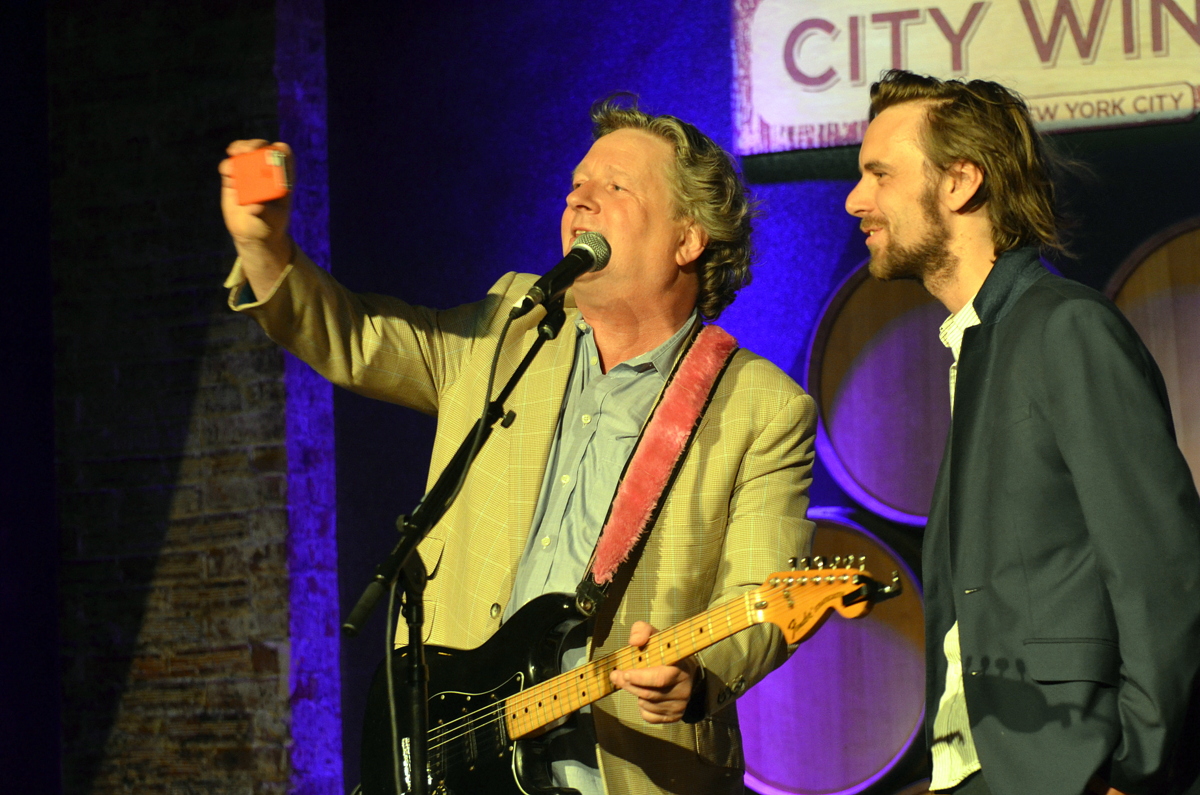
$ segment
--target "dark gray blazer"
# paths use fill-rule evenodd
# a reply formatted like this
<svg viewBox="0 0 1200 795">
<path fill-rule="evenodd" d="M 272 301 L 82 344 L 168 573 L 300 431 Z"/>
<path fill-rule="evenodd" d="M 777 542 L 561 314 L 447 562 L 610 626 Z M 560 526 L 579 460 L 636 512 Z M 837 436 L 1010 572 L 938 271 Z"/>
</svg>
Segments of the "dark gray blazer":
<svg viewBox="0 0 1200 795">
<path fill-rule="evenodd" d="M 927 621 L 927 710 L 929 728 L 945 684 L 943 636 L 959 620 L 967 706 L 985 780 L 996 795 L 1079 794 L 1095 772 L 1128 793 L 1182 791 L 1193 783 L 1197 738 L 1185 725 L 1189 703 L 1194 704 L 1200 658 L 1200 500 L 1175 438 L 1163 378 L 1150 355 L 1119 310 L 1094 290 L 1046 272 L 1032 248 L 1002 254 L 973 303 L 982 323 L 966 331 L 960 355 L 952 426 L 936 487 L 923 552 Z"/>
</svg>

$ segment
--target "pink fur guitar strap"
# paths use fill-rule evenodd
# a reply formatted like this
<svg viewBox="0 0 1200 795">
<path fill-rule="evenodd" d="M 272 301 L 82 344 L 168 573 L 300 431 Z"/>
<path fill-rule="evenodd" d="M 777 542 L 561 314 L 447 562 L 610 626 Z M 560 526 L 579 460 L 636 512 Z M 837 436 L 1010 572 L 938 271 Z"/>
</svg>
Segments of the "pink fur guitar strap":
<svg viewBox="0 0 1200 795">
<path fill-rule="evenodd" d="M 626 464 L 592 558 L 590 570 L 577 589 L 576 601 L 579 611 L 588 617 L 596 612 L 618 569 L 628 558 L 657 516 L 684 461 L 686 451 L 714 394 L 720 379 L 737 349 L 737 341 L 717 325 L 707 325 L 702 327 L 674 369 Z"/>
</svg>

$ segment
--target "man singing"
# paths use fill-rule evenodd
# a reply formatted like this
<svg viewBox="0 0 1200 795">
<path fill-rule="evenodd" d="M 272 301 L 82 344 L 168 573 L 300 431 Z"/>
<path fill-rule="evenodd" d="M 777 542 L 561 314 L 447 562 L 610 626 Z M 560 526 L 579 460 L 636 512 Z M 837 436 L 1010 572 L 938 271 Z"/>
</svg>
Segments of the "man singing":
<svg viewBox="0 0 1200 795">
<path fill-rule="evenodd" d="M 871 87 L 870 121 L 859 156 L 861 179 L 845 202 L 867 236 L 871 273 L 881 279 L 916 279 L 952 313 L 939 333 L 955 359 L 950 371 L 952 422 L 926 531 L 922 563 L 926 600 L 927 712 L 935 791 L 1006 795 L 1195 792 L 1195 702 L 1200 653 L 1200 500 L 1175 438 L 1165 388 L 1156 364 L 1119 310 L 1095 291 L 1049 273 L 1039 262 L 1038 249 L 1062 250 L 1046 156 L 1023 100 L 995 82 L 944 81 L 893 70 Z"/>
<path fill-rule="evenodd" d="M 750 208 L 730 157 L 692 125 L 607 101 L 593 108 L 594 144 L 574 171 L 559 229 L 564 253 L 585 232 L 600 233 L 612 247 L 608 267 L 580 276 L 567 296 L 565 330 L 544 348 L 508 402 L 517 420 L 488 439 L 454 504 L 419 548 L 432 580 L 425 594 L 428 642 L 458 648 L 477 648 L 528 601 L 546 592 L 573 592 L 586 573 L 624 468 L 673 370 L 686 360 L 705 321 L 714 320 L 749 280 Z M 757 356 L 738 349 L 719 379 L 630 570 L 598 613 L 592 634 L 566 653 L 566 664 L 607 654 L 736 596 L 806 552 L 812 527 L 805 519 L 815 421 L 815 403 L 780 370 Z M 411 306 L 397 299 L 349 293 L 297 249 L 287 235 L 288 202 L 239 206 L 229 160 L 221 164 L 224 215 L 240 257 L 228 281 L 233 309 L 253 316 L 270 336 L 338 385 L 435 415 L 438 423 L 430 470 L 431 484 L 482 411 L 489 365 L 509 309 L 534 284 L 535 276 L 508 273 L 477 303 L 442 311 Z M 785 660 L 789 649 L 775 627 L 761 625 L 672 665 L 615 671 L 611 681 L 623 691 L 598 702 L 554 750 L 553 780 L 586 793 L 729 793 L 742 791 L 740 739 L 732 699 Z M 535 337 L 540 308 L 514 323 L 503 344 L 497 381 L 503 384 Z M 227 150 L 231 156 L 265 145 L 265 141 L 240 141 Z"/>
</svg>

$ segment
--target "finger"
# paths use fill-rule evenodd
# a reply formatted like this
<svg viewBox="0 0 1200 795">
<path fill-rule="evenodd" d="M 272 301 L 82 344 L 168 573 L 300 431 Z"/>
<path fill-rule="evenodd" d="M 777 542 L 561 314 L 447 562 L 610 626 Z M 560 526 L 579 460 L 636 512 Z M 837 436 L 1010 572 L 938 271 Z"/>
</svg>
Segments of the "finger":
<svg viewBox="0 0 1200 795">
<path fill-rule="evenodd" d="M 680 718 L 672 716 L 663 716 L 645 712 L 644 711 L 640 714 L 646 723 L 658 725 L 677 722 Z"/>
<path fill-rule="evenodd" d="M 644 721 L 654 724 L 671 723 L 681 719 L 684 709 L 682 704 L 673 702 L 669 704 L 663 704 L 639 700 L 639 711 Z"/>
<path fill-rule="evenodd" d="M 222 177 L 221 199 L 222 205 L 228 210 L 236 207 L 238 212 L 247 214 L 253 216 L 259 216 L 263 215 L 268 205 L 260 203 L 243 205 L 239 203 L 236 188 L 231 180 Z"/>
<path fill-rule="evenodd" d="M 662 713 L 646 709 L 640 709 L 641 718 L 648 723 L 655 724 L 669 723 L 674 721 L 674 715 Z"/>
<path fill-rule="evenodd" d="M 648 641 L 651 635 L 657 631 L 653 626 L 644 621 L 636 621 L 631 629 L 629 643 L 631 646 L 638 647 L 644 646 Z"/>
<path fill-rule="evenodd" d="M 678 668 L 671 666 L 656 666 L 656 667 L 618 672 L 623 675 L 624 682 L 633 686 L 641 688 L 650 688 L 661 690 L 672 688 L 681 683 L 684 678 L 684 673 Z"/>
<path fill-rule="evenodd" d="M 610 673 L 610 680 L 614 687 L 620 690 L 624 690 L 639 698 L 644 698 L 657 691 L 652 691 L 630 681 L 628 672 L 618 670 Z"/>
<path fill-rule="evenodd" d="M 227 146 L 226 151 L 228 155 L 233 156 L 258 149 L 268 145 L 268 142 L 264 139 L 249 139 L 247 140 L 238 140 L 234 141 Z"/>
<path fill-rule="evenodd" d="M 622 688 L 642 702 L 657 704 L 681 704 L 685 703 L 684 691 L 675 689 L 665 691 L 651 688 L 644 688 L 632 685 Z"/>
<path fill-rule="evenodd" d="M 625 682 L 617 686 L 640 700 L 655 703 L 664 703 L 675 702 L 682 705 L 690 698 L 691 690 L 687 683 L 682 682 L 668 687 L 647 687 L 629 682 Z"/>
</svg>

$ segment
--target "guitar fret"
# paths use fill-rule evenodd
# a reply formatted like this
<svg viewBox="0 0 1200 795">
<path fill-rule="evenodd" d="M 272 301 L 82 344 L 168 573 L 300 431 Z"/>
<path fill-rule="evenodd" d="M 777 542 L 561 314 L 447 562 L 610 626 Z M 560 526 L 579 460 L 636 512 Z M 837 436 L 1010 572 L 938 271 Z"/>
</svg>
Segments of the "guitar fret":
<svg viewBox="0 0 1200 795">
<path fill-rule="evenodd" d="M 767 622 L 778 624 L 790 638 L 810 627 L 837 604 L 840 598 L 858 587 L 850 582 L 850 575 L 870 577 L 864 570 L 824 570 L 823 576 L 807 580 L 808 572 L 786 572 L 774 576 L 761 587 L 656 634 L 641 648 L 626 647 L 508 697 L 502 706 L 504 728 L 509 739 L 518 739 L 616 691 L 609 678 L 613 669 L 630 669 L 673 664 L 756 624 Z M 814 597 L 823 596 L 818 603 L 810 606 L 800 618 L 788 617 L 798 603 L 809 603 Z"/>
</svg>

